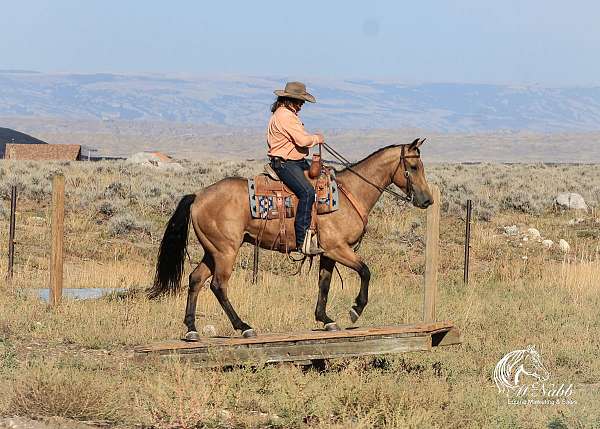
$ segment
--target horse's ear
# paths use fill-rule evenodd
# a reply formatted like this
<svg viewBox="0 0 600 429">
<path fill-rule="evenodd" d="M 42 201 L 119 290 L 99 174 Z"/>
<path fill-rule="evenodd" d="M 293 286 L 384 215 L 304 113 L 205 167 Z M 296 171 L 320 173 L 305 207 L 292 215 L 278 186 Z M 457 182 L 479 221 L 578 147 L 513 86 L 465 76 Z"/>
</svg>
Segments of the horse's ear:
<svg viewBox="0 0 600 429">
<path fill-rule="evenodd" d="M 417 138 L 410 144 L 410 148 L 413 149 L 417 149 L 425 142 L 426 138 L 421 138 L 423 139 Z"/>
</svg>

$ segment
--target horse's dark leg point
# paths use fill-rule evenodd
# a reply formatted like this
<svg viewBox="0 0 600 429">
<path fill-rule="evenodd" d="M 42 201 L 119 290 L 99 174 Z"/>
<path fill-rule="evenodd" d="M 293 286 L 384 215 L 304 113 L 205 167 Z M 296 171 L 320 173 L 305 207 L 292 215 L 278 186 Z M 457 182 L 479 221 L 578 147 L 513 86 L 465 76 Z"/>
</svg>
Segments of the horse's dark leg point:
<svg viewBox="0 0 600 429">
<path fill-rule="evenodd" d="M 330 331 L 332 332 L 341 330 L 336 323 L 337 322 L 329 322 L 331 323 L 326 323 L 324 326 L 326 331 Z"/>
<path fill-rule="evenodd" d="M 361 262 L 359 268 L 355 271 L 357 271 L 361 279 L 361 285 L 359 293 L 356 298 L 354 304 L 349 312 L 350 318 L 353 324 L 358 320 L 361 315 L 368 302 L 368 290 L 370 279 L 371 274 L 369 269 L 365 263 Z"/>
<path fill-rule="evenodd" d="M 196 342 L 200 340 L 200 336 L 198 332 L 194 330 L 195 331 L 189 331 L 185 334 L 184 339 L 186 341 L 192 342 Z"/>
<path fill-rule="evenodd" d="M 227 296 L 226 289 L 227 281 L 229 278 L 231 271 L 220 273 L 218 273 L 218 265 L 217 267 L 217 271 L 213 277 L 210 287 L 230 321 L 234 329 L 242 332 L 251 331 L 254 333 L 251 326 L 241 320 L 232 305 Z M 250 333 L 246 335 L 252 335 Z"/>
<path fill-rule="evenodd" d="M 245 338 L 252 338 L 257 336 L 256 332 L 252 328 L 248 328 L 248 329 L 242 331 L 242 336 Z"/>
<path fill-rule="evenodd" d="M 332 326 L 336 324 L 326 313 L 326 308 L 331 280 L 335 262 L 329 258 L 322 256 L 320 257 L 319 286 L 319 291 L 317 303 L 315 311 L 315 317 L 316 321 L 323 323 L 326 330 L 331 330 L 327 328 L 328 325 Z"/>
</svg>

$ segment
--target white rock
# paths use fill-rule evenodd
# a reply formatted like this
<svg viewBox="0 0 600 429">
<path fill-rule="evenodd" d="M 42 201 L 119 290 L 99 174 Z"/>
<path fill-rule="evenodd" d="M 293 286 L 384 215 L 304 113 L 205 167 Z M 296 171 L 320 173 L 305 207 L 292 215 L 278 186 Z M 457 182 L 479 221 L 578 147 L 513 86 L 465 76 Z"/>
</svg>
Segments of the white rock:
<svg viewBox="0 0 600 429">
<path fill-rule="evenodd" d="M 529 228 L 527 231 L 528 236 L 533 239 L 537 239 L 541 237 L 541 235 L 538 229 L 534 228 Z"/>
<path fill-rule="evenodd" d="M 528 236 L 523 236 L 522 240 L 525 241 L 525 242 L 529 240 Z"/>
<path fill-rule="evenodd" d="M 551 249 L 554 243 L 552 240 L 547 239 L 542 241 L 542 245 L 547 249 Z"/>
<path fill-rule="evenodd" d="M 524 255 L 526 256 L 522 256 L 522 258 L 524 261 L 528 260 L 528 256 Z"/>
<path fill-rule="evenodd" d="M 202 330 L 202 334 L 206 336 L 213 337 L 217 335 L 215 327 L 212 325 L 205 325 Z"/>
<path fill-rule="evenodd" d="M 518 235 L 519 231 L 519 228 L 515 225 L 510 225 L 512 226 L 506 226 L 502 229 L 504 229 L 504 234 L 509 236 L 513 236 Z"/>
<path fill-rule="evenodd" d="M 567 253 L 570 251 L 570 246 L 566 240 L 562 239 L 560 239 L 559 242 L 559 247 L 562 252 Z"/>
<path fill-rule="evenodd" d="M 572 226 L 575 225 L 579 224 L 585 221 L 585 219 L 583 218 L 576 218 L 568 221 L 568 225 Z"/>
<path fill-rule="evenodd" d="M 169 170 L 178 171 L 184 170 L 184 167 L 179 163 L 175 161 L 170 157 L 164 154 L 157 152 L 139 152 L 130 156 L 127 160 L 128 162 L 140 165 L 146 167 L 157 168 L 165 170 Z"/>
<path fill-rule="evenodd" d="M 581 195 L 577 193 L 567 193 L 559 193 L 555 199 L 555 204 L 563 208 L 568 209 L 572 209 L 587 210 L 588 207 L 585 201 Z"/>
</svg>

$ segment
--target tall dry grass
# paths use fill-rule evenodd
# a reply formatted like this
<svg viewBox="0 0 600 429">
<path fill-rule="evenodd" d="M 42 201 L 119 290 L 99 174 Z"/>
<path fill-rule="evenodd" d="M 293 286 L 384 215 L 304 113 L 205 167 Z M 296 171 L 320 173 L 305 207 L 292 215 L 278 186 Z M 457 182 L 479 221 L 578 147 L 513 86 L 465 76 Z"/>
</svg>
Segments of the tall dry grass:
<svg viewBox="0 0 600 429">
<path fill-rule="evenodd" d="M 229 173 L 248 175 L 255 166 L 225 162 L 202 166 L 193 163 L 185 173 L 159 173 L 119 164 L 80 164 L 43 166 L 29 174 L 38 180 L 19 179 L 22 186 L 18 213 L 16 274 L 11 284 L 3 283 L 0 292 L 0 415 L 60 416 L 81 420 L 99 420 L 126 427 L 338 427 L 458 427 L 600 427 L 598 342 L 600 261 L 594 220 L 587 214 L 584 226 L 568 226 L 573 214 L 552 212 L 550 202 L 537 214 L 502 205 L 502 197 L 524 186 L 528 166 L 434 167 L 431 177 L 446 187 L 445 198 L 458 206 L 473 191 L 495 210 L 489 221 L 476 220 L 473 226 L 471 280 L 468 286 L 462 284 L 462 238 L 464 223 L 449 204 L 442 219 L 438 320 L 452 319 L 464 333 L 464 344 L 423 353 L 332 361 L 324 371 L 285 365 L 238 368 L 227 371 L 199 369 L 185 361 L 171 360 L 139 364 L 130 359 L 133 345 L 181 336 L 185 295 L 150 302 L 141 294 L 86 301 L 66 301 L 54 311 L 27 293 L 26 288 L 47 286 L 48 202 L 46 184 L 51 171 L 61 169 L 67 176 L 65 286 L 70 287 L 123 287 L 138 291 L 150 285 L 161 230 L 179 195 Z M 421 317 L 422 293 L 424 213 L 383 200 L 375 208 L 360 252 L 373 271 L 370 302 L 359 324 L 378 325 L 414 322 Z M 290 278 L 293 267 L 281 255 L 262 253 L 259 284 L 251 285 L 251 248 L 243 247 L 230 283 L 230 297 L 240 315 L 260 332 L 285 332 L 318 327 L 313 318 L 317 289 L 317 270 Z M 511 405 L 496 390 L 491 377 L 495 364 L 505 353 L 535 343 L 554 381 L 574 384 L 574 405 L 524 407 Z M 344 289 L 335 275 L 327 310 L 343 326 L 350 325 L 346 315 L 359 286 L 357 275 L 341 267 Z M 199 293 L 198 326 L 214 325 L 219 335 L 236 335 L 209 289 Z M 503 236 L 503 225 L 539 228 L 544 238 L 569 240 L 573 251 L 565 256 L 558 249 L 543 250 L 539 243 Z M 531 179 L 527 190 L 543 189 L 542 201 L 558 188 L 551 184 L 574 182 L 582 170 L 557 168 L 542 182 Z M 127 212 L 149 227 L 115 232 L 109 220 Z M 0 183 L 4 188 L 21 173 L 38 165 L 1 164 Z M 480 175 L 508 179 L 496 193 L 474 184 Z M 593 168 L 582 185 L 592 203 L 599 170 Z M 192 261 L 199 261 L 202 251 L 192 238 L 189 249 Z M 472 183 L 473 190 L 453 190 L 451 183 Z M 1 219 L 0 241 L 6 241 L 7 219 Z M 0 255 L 0 270 L 6 270 L 5 253 Z M 194 266 L 187 262 L 186 273 Z"/>
</svg>

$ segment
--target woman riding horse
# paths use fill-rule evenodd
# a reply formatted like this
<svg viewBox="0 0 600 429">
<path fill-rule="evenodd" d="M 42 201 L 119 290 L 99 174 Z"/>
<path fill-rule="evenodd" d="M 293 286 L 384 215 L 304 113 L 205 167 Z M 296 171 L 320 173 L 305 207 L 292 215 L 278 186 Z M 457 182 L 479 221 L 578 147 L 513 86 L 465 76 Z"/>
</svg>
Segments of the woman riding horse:
<svg viewBox="0 0 600 429">
<path fill-rule="evenodd" d="M 311 147 L 325 142 L 322 134 L 310 134 L 305 131 L 303 123 L 299 119 L 298 114 L 305 101 L 316 103 L 315 97 L 308 93 L 304 84 L 299 82 L 288 82 L 283 90 L 273 91 L 278 96 L 271 108 L 272 115 L 269 122 L 267 131 L 268 155 L 270 159 L 270 165 L 282 181 L 298 198 L 297 212 L 295 216 L 295 225 L 296 249 L 308 255 L 316 255 L 324 252 L 318 247 L 315 235 L 311 239 L 307 232 L 310 225 L 312 208 L 315 201 L 315 190 L 304 174 L 311 167 L 306 159 Z M 305 239 L 310 240 L 310 243 L 304 243 Z"/>
<path fill-rule="evenodd" d="M 247 337 L 256 336 L 255 331 L 237 313 L 228 297 L 228 285 L 239 250 L 243 243 L 259 244 L 263 249 L 272 249 L 280 234 L 278 221 L 265 222 L 252 216 L 248 200 L 248 180 L 240 177 L 228 177 L 182 198 L 167 224 L 159 251 L 154 283 L 148 294 L 153 298 L 179 290 L 184 269 L 189 226 L 191 225 L 204 251 L 202 259 L 189 275 L 189 287 L 184 322 L 187 328 L 185 340 L 197 341 L 201 338 L 195 327 L 196 307 L 199 292 L 209 278 L 211 289 L 234 328 Z M 423 164 L 420 158 L 420 147 L 425 140 L 416 139 L 411 144 L 393 145 L 380 149 L 336 174 L 337 185 L 343 190 L 340 196 L 340 208 L 336 211 L 319 217 L 319 240 L 324 252 L 319 257 L 319 289 L 315 311 L 315 320 L 322 323 L 327 330 L 339 330 L 335 321 L 328 316 L 326 309 L 332 274 L 337 262 L 350 268 L 360 275 L 360 288 L 349 313 L 353 323 L 361 316 L 368 302 L 370 271 L 367 265 L 355 251 L 356 245 L 364 235 L 369 213 L 384 192 L 393 192 L 387 188 L 391 183 L 402 189 L 414 206 L 425 209 L 434 201 L 426 179 Z"/>
</svg>

